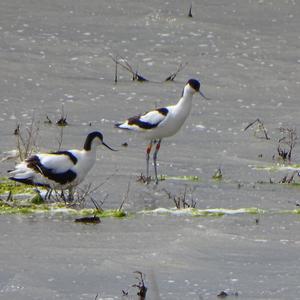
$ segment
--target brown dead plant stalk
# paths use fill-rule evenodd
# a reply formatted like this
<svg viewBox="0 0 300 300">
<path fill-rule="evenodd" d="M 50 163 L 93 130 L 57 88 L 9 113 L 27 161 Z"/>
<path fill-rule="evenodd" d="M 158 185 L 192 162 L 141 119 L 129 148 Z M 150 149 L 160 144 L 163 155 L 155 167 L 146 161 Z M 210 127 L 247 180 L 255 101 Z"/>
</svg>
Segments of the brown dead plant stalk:
<svg viewBox="0 0 300 300">
<path fill-rule="evenodd" d="M 161 190 L 166 193 L 169 199 L 173 200 L 174 203 L 177 209 L 194 208 L 195 208 L 197 203 L 196 202 L 193 197 L 194 188 L 188 188 L 188 187 L 186 184 L 184 190 L 181 194 L 175 195 L 165 189 Z M 189 199 L 188 200 L 188 195 L 190 195 Z"/>
<path fill-rule="evenodd" d="M 288 184 L 294 183 L 295 182 L 294 178 L 296 174 L 297 175 L 299 176 L 299 171 L 295 171 L 289 176 L 290 175 L 285 175 L 279 182 L 279 183 Z"/>
<path fill-rule="evenodd" d="M 170 81 L 174 81 L 175 78 L 178 74 L 180 72 L 186 67 L 188 63 L 186 62 L 184 63 L 180 63 L 177 69 L 174 73 L 172 73 L 164 80 L 165 82 Z"/>
<path fill-rule="evenodd" d="M 188 17 L 192 18 L 193 17 L 192 12 L 192 4 L 191 4 L 189 9 L 188 16 Z"/>
<path fill-rule="evenodd" d="M 56 125 L 60 126 L 64 127 L 62 126 L 66 126 L 68 125 L 67 118 L 67 112 L 65 115 L 64 109 L 64 105 L 62 105 L 61 111 L 61 115 L 59 119 L 58 120 L 57 122 L 56 120 Z"/>
<path fill-rule="evenodd" d="M 37 140 L 39 132 L 39 127 L 35 125 L 34 118 L 32 118 L 30 125 L 24 129 L 22 128 L 20 124 L 18 124 L 16 130 L 15 128 L 14 134 L 16 137 L 16 142 L 17 146 L 18 156 L 20 159 L 22 161 L 29 157 L 32 153 L 36 151 L 37 147 Z"/>
<path fill-rule="evenodd" d="M 133 285 L 132 287 L 136 287 L 138 290 L 137 295 L 137 297 L 138 295 L 140 300 L 144 300 L 146 299 L 147 287 L 145 286 L 144 279 L 144 275 L 143 273 L 139 271 L 135 271 L 134 273 L 139 275 L 135 278 L 138 280 L 138 283 Z"/>
<path fill-rule="evenodd" d="M 262 121 L 258 118 L 256 120 L 248 124 L 244 129 L 245 132 L 246 130 L 254 125 L 258 125 L 257 126 L 254 132 L 254 136 L 259 138 L 263 138 L 267 140 L 270 140 L 269 135 L 268 137 L 267 131 Z M 262 133 L 263 133 L 263 136 L 259 135 Z"/>
<path fill-rule="evenodd" d="M 120 212 L 123 209 L 124 203 L 128 201 L 129 195 L 131 184 L 131 177 L 128 182 L 127 189 L 126 193 L 125 193 L 122 201 L 118 209 Z"/>
<path fill-rule="evenodd" d="M 72 199 L 70 200 L 68 196 L 65 195 L 64 191 L 54 189 L 49 191 L 48 199 L 55 202 L 64 202 L 67 207 L 81 208 L 85 208 L 87 206 L 86 203 L 87 201 L 91 201 L 95 207 L 98 212 L 103 212 L 102 206 L 107 198 L 108 198 L 109 194 L 106 194 L 101 201 L 96 201 L 92 195 L 101 187 L 109 181 L 111 177 L 115 175 L 115 172 L 104 179 L 105 180 L 96 186 L 93 186 L 92 183 L 87 184 L 82 187 L 77 186 L 73 191 Z"/>
<path fill-rule="evenodd" d="M 280 160 L 281 159 L 284 161 L 288 160 L 290 163 L 292 155 L 292 152 L 296 144 L 297 138 L 296 129 L 290 128 L 285 128 L 281 127 L 279 129 L 282 136 L 278 141 L 278 145 L 277 150 Z"/>
<path fill-rule="evenodd" d="M 137 274 L 136 278 L 138 281 L 138 283 L 132 285 L 131 287 L 136 288 L 137 288 L 137 295 L 139 300 L 145 300 L 146 298 L 146 294 L 148 289 L 147 288 L 145 285 L 145 274 L 139 271 L 135 271 L 134 274 Z M 128 297 L 129 295 L 129 289 L 126 291 L 122 290 L 122 295 Z"/>
<path fill-rule="evenodd" d="M 120 56 L 116 56 L 116 58 L 112 57 L 111 58 L 115 63 L 116 64 L 115 71 L 115 83 L 117 83 L 117 65 L 119 65 L 124 69 L 128 71 L 132 76 L 132 80 L 135 81 L 141 82 L 145 82 L 150 81 L 138 73 L 138 71 L 133 69 L 132 67 L 124 57 Z"/>
</svg>

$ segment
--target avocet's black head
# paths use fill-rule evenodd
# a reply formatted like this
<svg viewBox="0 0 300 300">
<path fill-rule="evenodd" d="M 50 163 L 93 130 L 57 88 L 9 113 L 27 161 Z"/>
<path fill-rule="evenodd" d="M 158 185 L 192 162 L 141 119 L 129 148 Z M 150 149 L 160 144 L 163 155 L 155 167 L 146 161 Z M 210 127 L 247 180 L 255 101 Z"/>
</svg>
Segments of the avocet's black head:
<svg viewBox="0 0 300 300">
<path fill-rule="evenodd" d="M 197 92 L 201 91 L 200 90 L 200 82 L 198 80 L 194 79 L 189 79 L 187 83 L 188 84 Z"/>
<path fill-rule="evenodd" d="M 194 91 L 199 93 L 204 99 L 209 100 L 211 100 L 205 96 L 200 89 L 200 82 L 198 80 L 194 79 L 189 79 L 187 83 L 187 85 L 191 87 Z"/>
<path fill-rule="evenodd" d="M 91 150 L 92 146 L 92 144 L 99 145 L 103 145 L 109 149 L 113 151 L 116 151 L 103 142 L 103 137 L 102 133 L 98 131 L 94 131 L 94 132 L 89 133 L 84 144 L 84 150 L 89 151 Z"/>
</svg>

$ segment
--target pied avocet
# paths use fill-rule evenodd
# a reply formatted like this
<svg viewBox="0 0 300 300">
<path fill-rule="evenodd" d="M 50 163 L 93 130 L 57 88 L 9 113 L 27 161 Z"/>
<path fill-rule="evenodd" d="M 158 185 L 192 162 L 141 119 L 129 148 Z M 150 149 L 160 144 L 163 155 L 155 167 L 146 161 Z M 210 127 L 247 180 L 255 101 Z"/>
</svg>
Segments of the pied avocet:
<svg viewBox="0 0 300 300">
<path fill-rule="evenodd" d="M 96 149 L 98 145 L 103 145 L 112 151 L 116 151 L 103 142 L 103 136 L 100 132 L 96 131 L 91 133 L 87 136 L 82 150 L 75 149 L 69 150 L 46 153 L 37 153 L 27 158 L 27 159 L 16 165 L 14 170 L 9 171 L 10 176 L 9 179 L 26 184 L 46 187 L 49 191 L 53 189 L 64 190 L 69 190 L 69 200 L 73 200 L 73 188 L 82 182 L 95 163 L 96 159 Z"/>
<path fill-rule="evenodd" d="M 153 158 L 156 184 L 158 183 L 157 170 L 157 155 L 163 138 L 171 136 L 177 133 L 187 118 L 191 110 L 193 95 L 198 92 L 205 99 L 209 100 L 200 90 L 200 82 L 195 79 L 189 79 L 182 92 L 182 96 L 177 104 L 156 109 L 147 112 L 141 115 L 135 116 L 128 119 L 122 123 L 115 124 L 115 126 L 121 129 L 125 129 L 139 132 L 143 135 L 145 139 L 150 140 L 146 150 L 146 179 L 148 183 L 150 181 L 149 172 L 149 159 L 153 143 L 157 145 L 153 154 Z"/>
</svg>

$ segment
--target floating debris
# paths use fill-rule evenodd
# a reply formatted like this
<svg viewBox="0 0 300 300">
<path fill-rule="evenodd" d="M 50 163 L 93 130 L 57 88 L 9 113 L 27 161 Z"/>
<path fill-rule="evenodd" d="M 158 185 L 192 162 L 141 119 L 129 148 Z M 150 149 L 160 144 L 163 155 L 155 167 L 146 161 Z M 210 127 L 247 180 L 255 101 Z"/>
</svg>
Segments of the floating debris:
<svg viewBox="0 0 300 300">
<path fill-rule="evenodd" d="M 199 176 L 195 175 L 189 175 L 175 176 L 161 175 L 160 178 L 160 180 L 174 180 L 191 181 L 200 181 L 200 180 Z"/>
<path fill-rule="evenodd" d="M 101 221 L 99 217 L 94 215 L 95 216 L 89 217 L 85 217 L 77 218 L 76 217 L 75 222 L 86 223 L 91 223 L 96 224 L 101 223 Z"/>
<path fill-rule="evenodd" d="M 228 296 L 233 296 L 237 297 L 238 296 L 238 292 L 229 292 L 221 291 L 217 296 L 217 297 L 224 298 Z"/>
<path fill-rule="evenodd" d="M 49 124 L 50 126 L 53 122 L 52 121 L 48 116 L 47 114 L 46 116 L 46 121 L 45 119 L 44 124 Z"/>
<path fill-rule="evenodd" d="M 218 180 L 222 180 L 223 175 L 221 170 L 219 167 L 215 172 L 212 177 L 212 179 Z"/>
</svg>

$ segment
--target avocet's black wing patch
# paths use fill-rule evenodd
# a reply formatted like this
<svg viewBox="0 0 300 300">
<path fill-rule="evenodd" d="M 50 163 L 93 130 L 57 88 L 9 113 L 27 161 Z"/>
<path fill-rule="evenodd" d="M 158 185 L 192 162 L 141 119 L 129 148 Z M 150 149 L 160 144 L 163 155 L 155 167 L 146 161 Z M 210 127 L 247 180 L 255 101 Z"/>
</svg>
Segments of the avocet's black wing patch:
<svg viewBox="0 0 300 300">
<path fill-rule="evenodd" d="M 151 129 L 157 127 L 158 123 L 155 123 L 153 124 L 149 122 L 142 121 L 140 118 L 142 116 L 134 116 L 136 117 L 132 117 L 127 120 L 128 125 L 134 125 L 142 129 Z"/>
<path fill-rule="evenodd" d="M 164 120 L 168 114 L 169 110 L 166 108 L 160 108 L 148 112 L 142 115 L 136 116 L 130 118 L 125 122 L 121 124 L 116 124 L 117 127 L 122 129 L 137 130 L 147 130 L 155 128 Z"/>
<path fill-rule="evenodd" d="M 43 165 L 38 155 L 35 155 L 30 157 L 26 160 L 27 163 L 27 167 L 32 169 L 33 170 L 37 173 L 39 173 L 50 180 L 52 180 L 58 183 L 63 185 L 72 182 L 76 177 L 76 173 L 73 171 L 69 169 L 65 171 L 59 173 L 56 169 L 52 168 L 48 168 L 47 166 Z"/>
<path fill-rule="evenodd" d="M 58 155 L 64 155 L 68 157 L 73 163 L 74 165 L 76 164 L 78 160 L 76 156 L 75 158 L 75 155 L 68 151 L 58 151 L 54 152 L 51 152 L 51 154 Z"/>
</svg>

